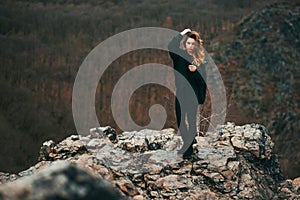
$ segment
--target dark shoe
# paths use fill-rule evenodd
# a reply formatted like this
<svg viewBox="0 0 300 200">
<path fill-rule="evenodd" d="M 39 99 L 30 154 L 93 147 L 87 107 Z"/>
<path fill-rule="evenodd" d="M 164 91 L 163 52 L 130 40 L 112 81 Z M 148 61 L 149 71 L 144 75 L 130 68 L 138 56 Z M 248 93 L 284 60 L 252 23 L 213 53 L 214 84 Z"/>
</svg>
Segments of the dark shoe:
<svg viewBox="0 0 300 200">
<path fill-rule="evenodd" d="M 183 159 L 190 159 L 191 158 L 193 153 L 193 149 L 192 144 L 183 154 Z"/>
<path fill-rule="evenodd" d="M 198 136 L 200 137 L 204 137 L 205 134 L 202 132 L 198 132 Z"/>
<path fill-rule="evenodd" d="M 195 138 L 192 143 L 192 145 L 197 143 L 197 140 Z"/>
</svg>

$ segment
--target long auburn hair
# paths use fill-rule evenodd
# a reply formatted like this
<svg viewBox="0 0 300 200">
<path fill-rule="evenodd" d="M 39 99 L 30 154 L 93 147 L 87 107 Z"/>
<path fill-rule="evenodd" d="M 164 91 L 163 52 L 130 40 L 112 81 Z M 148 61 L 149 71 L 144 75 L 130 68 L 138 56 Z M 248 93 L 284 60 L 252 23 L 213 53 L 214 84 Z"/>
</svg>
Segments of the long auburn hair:
<svg viewBox="0 0 300 200">
<path fill-rule="evenodd" d="M 203 62 L 205 57 L 204 53 L 203 44 L 203 40 L 201 38 L 199 33 L 195 31 L 191 31 L 191 32 L 186 33 L 183 38 L 181 42 L 181 43 L 180 47 L 185 50 L 186 50 L 186 42 L 188 38 L 193 38 L 196 42 L 196 43 L 192 57 L 193 57 L 193 61 L 192 64 L 194 64 L 198 66 Z"/>
</svg>

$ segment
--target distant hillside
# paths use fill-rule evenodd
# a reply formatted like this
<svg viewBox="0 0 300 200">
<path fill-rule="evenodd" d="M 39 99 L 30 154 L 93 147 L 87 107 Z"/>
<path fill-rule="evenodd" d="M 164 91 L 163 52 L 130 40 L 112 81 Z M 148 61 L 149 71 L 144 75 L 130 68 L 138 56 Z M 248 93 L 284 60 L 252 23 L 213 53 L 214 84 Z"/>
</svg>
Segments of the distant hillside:
<svg viewBox="0 0 300 200">
<path fill-rule="evenodd" d="M 223 38 L 216 38 L 213 47 L 214 56 L 225 76 L 223 76 L 231 95 L 227 118 L 241 124 L 246 123 L 255 122 L 264 124 L 268 127 L 273 138 L 276 144 L 276 150 L 279 154 L 282 166 L 286 175 L 291 176 L 299 176 L 300 168 L 299 158 L 300 146 L 300 129 L 298 125 L 300 122 L 300 117 L 299 113 L 300 109 L 300 38 L 299 34 L 300 30 L 300 3 L 281 3 L 273 4 L 264 8 L 260 11 L 252 13 L 240 21 L 231 35 Z"/>
</svg>

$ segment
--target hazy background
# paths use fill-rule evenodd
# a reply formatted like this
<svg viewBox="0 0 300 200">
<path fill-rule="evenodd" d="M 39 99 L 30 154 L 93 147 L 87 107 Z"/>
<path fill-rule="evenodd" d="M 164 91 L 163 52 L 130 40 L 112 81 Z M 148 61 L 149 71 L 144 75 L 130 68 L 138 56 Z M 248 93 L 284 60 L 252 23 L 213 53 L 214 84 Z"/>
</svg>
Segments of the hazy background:
<svg viewBox="0 0 300 200">
<path fill-rule="evenodd" d="M 291 177 L 299 176 L 299 162 L 296 167 L 295 160 L 300 160 L 299 149 L 295 148 L 299 142 L 299 137 L 293 140 L 295 132 L 280 133 L 285 127 L 275 126 L 284 120 L 283 126 L 286 126 L 291 118 L 299 120 L 299 84 L 293 86 L 287 93 L 287 98 L 278 99 L 277 109 L 270 101 L 274 99 L 272 88 L 277 81 L 267 82 L 267 88 L 271 88 L 262 99 L 254 95 L 253 90 L 246 94 L 244 86 L 249 84 L 249 79 L 259 81 L 264 79 L 246 74 L 244 80 L 237 77 L 250 71 L 244 67 L 256 59 L 249 57 L 242 60 L 241 55 L 248 53 L 232 46 L 233 42 L 241 40 L 239 22 L 245 17 L 258 11 L 270 4 L 282 1 L 270 0 L 259 1 L 249 0 L 192 0 L 188 1 L 182 0 L 162 1 L 122 0 L 101 1 L 97 0 L 34 0 L 30 1 L 0 0 L 0 42 L 1 50 L 0 85 L 1 90 L 0 107 L 0 171 L 11 172 L 17 172 L 28 167 L 37 162 L 39 148 L 45 140 L 51 139 L 57 142 L 72 134 L 76 134 L 72 116 L 71 106 L 72 86 L 79 66 L 90 51 L 97 45 L 109 37 L 120 32 L 133 28 L 151 26 L 168 28 L 180 31 L 185 27 L 189 27 L 200 32 L 204 41 L 204 46 L 212 55 L 219 68 L 225 83 L 228 101 L 228 113 L 226 121 L 232 121 L 237 124 L 254 123 L 260 123 L 272 129 L 274 137 L 284 140 L 287 133 L 293 136 L 288 144 L 278 145 L 277 152 L 287 152 L 287 148 L 294 149 L 290 158 L 281 156 L 281 161 L 286 176 Z M 123 74 L 133 67 L 150 62 L 161 63 L 171 66 L 172 62 L 167 52 L 149 49 L 130 52 L 120 57 L 113 63 L 101 78 L 96 97 L 97 114 L 101 125 L 109 125 L 120 131 L 113 120 L 110 108 L 110 98 L 114 85 Z M 168 112 L 168 118 L 165 127 L 176 127 L 174 112 L 174 95 L 165 88 L 155 85 L 147 85 L 137 90 L 132 97 L 130 103 L 133 118 L 140 126 L 149 123 L 148 109 L 152 104 L 157 103 L 164 105 Z M 210 97 L 202 110 L 204 117 L 209 117 L 210 111 Z M 292 10 L 299 5 L 299 1 L 288 1 Z M 299 70 L 293 70 L 291 74 L 296 74 L 293 80 L 299 78 Z M 205 132 L 208 123 L 203 122 L 200 129 Z M 299 43 L 295 43 L 296 47 L 288 51 L 299 51 Z M 255 44 L 250 44 L 249 48 L 253 48 Z M 299 69 L 299 65 L 295 65 L 295 69 Z M 268 70 L 263 72 L 269 76 Z M 286 112 L 279 112 L 279 108 Z M 299 25 L 299 20 L 294 23 Z M 293 165 L 289 160 L 294 160 Z M 286 33 L 283 37 L 289 37 Z"/>
</svg>

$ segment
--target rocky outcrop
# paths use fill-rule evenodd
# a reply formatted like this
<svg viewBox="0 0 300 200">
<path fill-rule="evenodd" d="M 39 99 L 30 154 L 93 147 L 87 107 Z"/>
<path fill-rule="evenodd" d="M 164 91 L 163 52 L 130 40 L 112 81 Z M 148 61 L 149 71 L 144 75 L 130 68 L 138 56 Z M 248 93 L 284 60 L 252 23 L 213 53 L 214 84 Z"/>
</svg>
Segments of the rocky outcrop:
<svg viewBox="0 0 300 200">
<path fill-rule="evenodd" d="M 237 123 L 242 124 L 253 121 L 268 126 L 276 145 L 275 149 L 280 158 L 285 177 L 298 177 L 300 171 L 299 156 L 296 156 L 300 150 L 300 130 L 298 125 L 293 126 L 300 123 L 299 118 L 300 98 L 299 94 L 300 56 L 300 8 L 299 3 L 291 1 L 285 1 L 278 3 L 272 4 L 243 18 L 236 26 L 230 37 L 224 37 L 223 42 L 217 40 L 213 45 L 214 59 L 223 71 L 223 77 L 230 96 L 228 112 L 229 112 L 228 119 Z"/>
<path fill-rule="evenodd" d="M 160 131 L 152 130 L 146 130 L 127 132 L 117 135 L 111 127 L 100 127 L 92 130 L 88 136 L 74 135 L 57 144 L 48 141 L 43 144 L 40 153 L 40 163 L 16 175 L 1 174 L 0 195 L 4 199 L 20 199 L 21 191 L 28 193 L 28 199 L 35 199 L 30 195 L 51 190 L 53 195 L 57 194 L 72 195 L 73 190 L 67 190 L 66 184 L 79 188 L 76 192 L 89 190 L 78 184 L 81 183 L 89 188 L 93 188 L 102 181 L 110 183 L 114 188 L 109 187 L 108 191 L 118 190 L 123 196 L 119 198 L 140 199 L 296 199 L 300 197 L 300 179 L 284 180 L 281 171 L 276 154 L 272 151 L 274 144 L 263 126 L 256 124 L 250 124 L 242 126 L 237 126 L 231 123 L 218 127 L 216 131 L 197 138 L 197 143 L 193 145 L 194 153 L 191 159 L 184 159 L 176 153 L 182 144 L 181 137 L 177 135 L 173 129 L 165 129 Z M 52 167 L 60 169 L 67 174 L 72 173 L 69 177 L 65 175 L 58 175 Z M 19 192 L 14 196 L 7 196 L 13 184 L 14 190 Z M 63 164 L 64 167 L 56 167 L 58 159 L 72 164 Z M 62 190 L 55 190 L 45 181 L 45 175 L 51 180 L 51 185 Z M 90 174 L 94 178 L 81 178 L 75 174 Z M 11 181 L 12 177 L 18 180 Z M 89 183 L 83 184 L 86 179 Z M 39 182 L 38 186 L 32 183 Z M 87 172 L 81 172 L 82 168 Z"/>
</svg>

